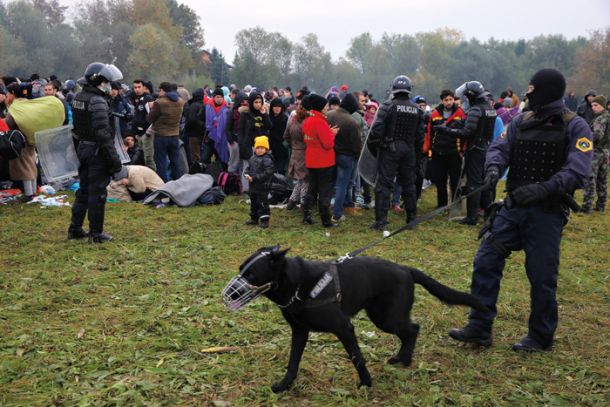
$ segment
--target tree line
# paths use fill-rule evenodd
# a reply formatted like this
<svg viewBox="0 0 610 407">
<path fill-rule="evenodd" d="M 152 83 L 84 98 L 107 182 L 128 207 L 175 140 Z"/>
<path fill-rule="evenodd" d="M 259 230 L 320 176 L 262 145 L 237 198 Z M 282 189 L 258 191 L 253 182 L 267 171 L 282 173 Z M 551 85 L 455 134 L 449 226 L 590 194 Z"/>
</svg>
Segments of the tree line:
<svg viewBox="0 0 610 407">
<path fill-rule="evenodd" d="M 335 60 L 312 32 L 296 42 L 289 40 L 285 35 L 258 27 L 241 30 L 235 36 L 237 51 L 230 65 L 222 53 L 213 47 L 209 53 L 204 51 L 204 28 L 198 15 L 189 7 L 174 0 L 107 0 L 79 3 L 69 23 L 66 18 L 67 8 L 55 0 L 0 0 L 0 74 L 29 77 L 34 71 L 46 75 L 55 74 L 61 78 L 78 78 L 89 62 L 96 60 L 116 63 L 128 79 L 143 78 L 155 81 L 172 80 L 191 88 L 209 83 L 233 83 L 241 87 L 249 84 L 263 89 L 275 86 L 307 87 L 322 93 L 331 86 L 346 83 L 353 89 L 366 89 L 382 99 L 394 75 L 403 74 L 410 76 L 414 84 L 414 92 L 435 101 L 441 89 L 455 87 L 468 80 L 479 80 L 497 95 L 509 86 L 519 93 L 525 90 L 530 76 L 538 69 L 548 67 L 559 69 L 568 78 L 568 89 L 582 95 L 591 87 L 599 93 L 610 94 L 610 27 L 591 32 L 588 38 L 567 39 L 562 35 L 545 35 L 515 41 L 466 39 L 462 32 L 449 28 L 411 34 L 386 33 L 376 40 L 368 32 L 352 38 L 345 54 Z"/>
</svg>

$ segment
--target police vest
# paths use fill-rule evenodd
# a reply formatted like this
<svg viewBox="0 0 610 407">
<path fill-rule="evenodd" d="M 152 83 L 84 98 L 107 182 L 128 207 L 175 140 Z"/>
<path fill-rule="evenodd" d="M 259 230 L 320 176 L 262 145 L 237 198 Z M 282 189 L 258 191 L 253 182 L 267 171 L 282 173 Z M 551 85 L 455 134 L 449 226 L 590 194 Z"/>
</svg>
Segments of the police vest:
<svg viewBox="0 0 610 407">
<path fill-rule="evenodd" d="M 497 114 L 495 109 L 487 103 L 485 104 L 477 105 L 481 111 L 481 118 L 478 124 L 477 130 L 473 138 L 473 145 L 478 146 L 486 146 L 492 141 L 493 137 Z"/>
<path fill-rule="evenodd" d="M 566 159 L 565 154 L 567 139 L 564 120 L 559 116 L 554 116 L 549 120 L 540 121 L 534 118 L 532 114 L 528 114 L 517 128 L 516 136 L 509 163 L 510 167 L 507 182 L 507 190 L 511 191 L 521 186 L 546 181 L 561 169 Z"/>
<path fill-rule="evenodd" d="M 409 144 L 413 144 L 415 140 L 415 135 L 420 118 L 420 109 L 408 100 L 396 100 L 393 105 L 390 116 L 389 126 L 389 130 L 386 134 L 386 142 L 399 141 L 404 141 Z"/>
<path fill-rule="evenodd" d="M 92 132 L 92 120 L 89 106 L 91 98 L 99 95 L 84 91 L 77 94 L 72 102 L 73 114 L 73 132 L 79 140 L 84 140 L 95 141 L 94 135 Z"/>
</svg>

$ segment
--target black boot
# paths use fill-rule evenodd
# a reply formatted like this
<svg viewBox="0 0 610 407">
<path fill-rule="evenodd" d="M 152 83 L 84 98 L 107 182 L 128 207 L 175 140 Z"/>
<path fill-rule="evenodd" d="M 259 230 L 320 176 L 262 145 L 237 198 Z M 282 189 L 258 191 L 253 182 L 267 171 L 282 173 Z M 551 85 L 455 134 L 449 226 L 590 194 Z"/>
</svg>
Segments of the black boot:
<svg viewBox="0 0 610 407">
<path fill-rule="evenodd" d="M 288 211 L 295 209 L 297 205 L 297 202 L 290 200 L 289 200 L 286 207 L 286 210 L 290 210 Z"/>
<path fill-rule="evenodd" d="M 476 225 L 478 221 L 479 216 L 480 198 L 480 192 L 467 198 L 467 206 L 466 204 L 467 211 L 467 215 L 459 221 L 460 224 L 469 225 Z"/>
<path fill-rule="evenodd" d="M 406 222 L 408 224 L 415 220 L 416 218 L 416 213 L 414 212 L 410 213 L 407 213 Z"/>
<path fill-rule="evenodd" d="M 303 218 L 302 223 L 308 225 L 313 225 L 314 223 L 311 217 L 311 211 L 309 210 L 303 210 Z"/>
<path fill-rule="evenodd" d="M 83 227 L 70 226 L 68 230 L 67 237 L 68 240 L 81 239 L 87 238 L 89 235 L 86 231 L 81 228 Z"/>
<path fill-rule="evenodd" d="M 526 336 L 512 346 L 512 351 L 523 352 L 539 352 L 544 351 L 550 349 L 550 345 L 545 347 L 529 336 Z"/>
<path fill-rule="evenodd" d="M 109 242 L 113 240 L 113 238 L 111 235 L 104 233 L 90 233 L 89 236 L 89 242 L 92 243 L 102 243 Z"/>
<path fill-rule="evenodd" d="M 485 330 L 476 328 L 470 325 L 467 325 L 463 328 L 454 328 L 449 331 L 449 336 L 454 339 L 462 342 L 475 344 L 479 346 L 485 347 L 489 347 L 492 343 L 492 339 L 490 330 Z"/>
</svg>

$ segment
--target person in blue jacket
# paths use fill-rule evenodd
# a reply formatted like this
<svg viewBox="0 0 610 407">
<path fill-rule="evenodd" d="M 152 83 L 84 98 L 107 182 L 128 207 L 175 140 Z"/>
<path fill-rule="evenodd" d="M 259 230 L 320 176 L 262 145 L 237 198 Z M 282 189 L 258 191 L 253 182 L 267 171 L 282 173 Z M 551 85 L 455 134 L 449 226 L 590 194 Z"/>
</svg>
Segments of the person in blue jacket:
<svg viewBox="0 0 610 407">
<path fill-rule="evenodd" d="M 552 345 L 558 321 L 558 309 L 556 297 L 561 235 L 569 213 L 567 206 L 575 189 L 582 188 L 590 174 L 593 146 L 590 129 L 585 120 L 565 108 L 562 97 L 566 86 L 564 75 L 553 69 L 542 69 L 532 76 L 527 96 L 530 111 L 522 113 L 511 121 L 506 132 L 487 151 L 485 166 L 485 184 L 494 185 L 506 168 L 510 165 L 506 187 L 508 195 L 498 212 L 492 217 L 474 260 L 471 292 L 490 310 L 486 312 L 471 310 L 468 324 L 463 328 L 450 330 L 449 335 L 456 340 L 489 347 L 492 342 L 492 324 L 497 313 L 496 304 L 506 258 L 514 251 L 523 250 L 526 256 L 525 269 L 531 286 L 530 295 L 531 308 L 528 334 L 511 348 L 515 351 L 540 351 L 549 349 Z"/>
</svg>

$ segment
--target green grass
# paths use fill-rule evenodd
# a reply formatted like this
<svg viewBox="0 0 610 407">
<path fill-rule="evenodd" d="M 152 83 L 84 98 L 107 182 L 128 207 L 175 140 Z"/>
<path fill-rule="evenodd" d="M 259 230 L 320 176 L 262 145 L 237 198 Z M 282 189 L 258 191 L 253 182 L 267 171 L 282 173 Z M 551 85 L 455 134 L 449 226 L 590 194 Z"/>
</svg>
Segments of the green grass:
<svg viewBox="0 0 610 407">
<path fill-rule="evenodd" d="M 529 308 L 529 285 L 523 268 L 524 254 L 514 253 L 506 264 L 492 349 L 479 350 L 461 346 L 447 337 L 447 329 L 465 324 L 468 309 L 445 306 L 421 288 L 417 288 L 412 318 L 422 326 L 411 368 L 389 366 L 384 361 L 397 350 L 397 338 L 379 331 L 363 314 L 353 320 L 374 383 L 371 389 L 356 389 L 357 375 L 336 338 L 327 334 L 313 334 L 303 357 L 301 368 L 293 389 L 279 396 L 272 393 L 269 385 L 284 376 L 291 334 L 278 309 L 264 298 L 236 314 L 224 309 L 219 293 L 229 279 L 235 275 L 242 260 L 258 247 L 277 243 L 291 247 L 291 254 L 311 259 L 332 259 L 382 236 L 367 229 L 373 218 L 372 210 L 350 218 L 328 237 L 318 221 L 313 227 L 301 226 L 299 213 L 272 208 L 271 229 L 265 230 L 244 226 L 249 207 L 232 196 L 222 206 L 154 209 L 137 204 L 108 204 L 105 227 L 117 241 L 99 246 L 65 240 L 71 209 L 15 204 L 0 207 L 0 405 L 160 405 L 275 405 L 296 406 L 363 405 L 552 406 L 602 406 L 610 404 L 609 339 L 610 216 L 606 214 L 573 215 L 564 232 L 559 283 L 560 323 L 553 352 L 530 355 L 514 354 L 509 346 L 526 333 Z M 416 266 L 443 282 L 461 290 L 469 290 L 472 259 L 477 248 L 476 230 L 436 218 L 370 249 L 366 254 Z M 433 209 L 434 189 L 425 191 L 420 214 Z M 234 353 L 208 354 L 201 350 L 216 346 L 236 346 Z M 390 214 L 393 228 L 403 224 L 404 218 Z"/>
</svg>

